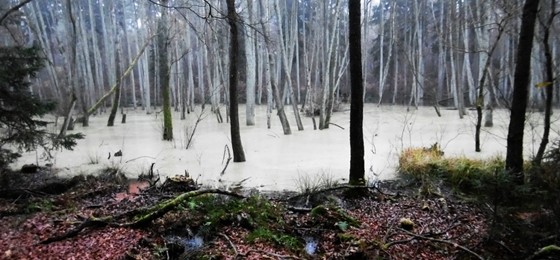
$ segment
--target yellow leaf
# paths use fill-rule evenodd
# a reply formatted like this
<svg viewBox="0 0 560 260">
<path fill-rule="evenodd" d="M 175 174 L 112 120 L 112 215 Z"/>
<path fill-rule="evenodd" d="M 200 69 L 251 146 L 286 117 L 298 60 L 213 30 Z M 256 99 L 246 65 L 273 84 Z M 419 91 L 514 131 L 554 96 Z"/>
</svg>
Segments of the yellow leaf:
<svg viewBox="0 0 560 260">
<path fill-rule="evenodd" d="M 536 89 L 537 88 L 541 88 L 546 87 L 552 85 L 552 82 L 546 81 L 544 82 L 542 82 L 535 84 Z"/>
</svg>

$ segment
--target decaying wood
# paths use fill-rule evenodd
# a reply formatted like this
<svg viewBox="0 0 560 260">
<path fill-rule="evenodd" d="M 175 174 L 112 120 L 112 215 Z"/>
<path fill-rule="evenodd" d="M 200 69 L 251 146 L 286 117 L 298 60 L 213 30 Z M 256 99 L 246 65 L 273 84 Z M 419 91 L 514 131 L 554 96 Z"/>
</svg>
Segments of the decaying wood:
<svg viewBox="0 0 560 260">
<path fill-rule="evenodd" d="M 166 200 L 146 209 L 137 209 L 113 216 L 93 217 L 88 218 L 75 228 L 61 235 L 52 237 L 49 238 L 40 242 L 40 244 L 46 244 L 67 239 L 77 235 L 86 228 L 93 227 L 102 227 L 106 226 L 117 227 L 130 227 L 137 228 L 145 226 L 154 220 L 162 216 L 175 208 L 184 201 L 191 198 L 206 194 L 216 194 L 229 196 L 240 199 L 246 198 L 245 197 L 236 193 L 226 191 L 217 189 L 209 189 L 205 190 L 198 190 L 186 192 L 179 195 L 172 199 Z M 133 221 L 121 223 L 116 221 L 123 217 L 130 217 Z"/>
</svg>

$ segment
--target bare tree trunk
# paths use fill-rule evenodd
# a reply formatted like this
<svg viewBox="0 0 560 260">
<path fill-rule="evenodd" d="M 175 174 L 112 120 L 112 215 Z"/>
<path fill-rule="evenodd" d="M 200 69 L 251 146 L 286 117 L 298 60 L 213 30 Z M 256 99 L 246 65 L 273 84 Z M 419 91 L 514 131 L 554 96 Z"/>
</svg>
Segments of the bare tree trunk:
<svg viewBox="0 0 560 260">
<path fill-rule="evenodd" d="M 69 69 L 70 71 L 67 83 L 71 84 L 70 89 L 70 102 L 67 110 L 65 119 L 58 137 L 61 138 L 65 136 L 69 125 L 72 119 L 72 114 L 77 101 L 76 93 L 75 88 L 78 83 L 77 70 L 78 65 L 77 62 L 77 29 L 72 7 L 72 0 L 66 0 L 66 9 L 71 28 L 68 30 L 70 34 L 70 39 L 69 43 L 70 51 L 70 59 Z"/>
<path fill-rule="evenodd" d="M 292 45 L 294 40 L 297 39 L 295 36 L 297 28 L 293 28 L 293 24 L 297 19 L 296 15 L 298 10 L 293 10 L 296 7 L 294 6 L 292 10 L 292 17 L 286 24 L 286 27 L 290 27 L 288 30 L 288 35 L 284 36 L 283 30 L 280 26 L 279 30 L 280 44 L 280 55 L 282 58 L 282 62 L 287 85 L 296 121 L 297 126 L 299 131 L 304 130 L 303 126 L 299 112 L 297 100 L 293 88 L 291 73 L 291 65 L 293 61 L 293 51 L 290 50 L 294 48 L 289 49 L 288 45 Z M 280 10 L 276 1 L 274 5 L 275 7 L 276 13 L 280 23 L 282 23 Z"/>
<path fill-rule="evenodd" d="M 268 58 L 268 68 L 270 76 L 269 79 L 270 81 L 271 93 L 273 100 L 276 104 L 277 112 L 280 121 L 285 135 L 291 135 L 291 129 L 284 110 L 284 106 L 281 98 L 279 90 L 276 83 L 278 78 L 271 74 L 275 73 L 275 67 L 273 55 L 272 45 L 270 39 L 268 38 L 270 35 L 268 26 L 266 24 L 265 19 L 269 15 L 265 15 L 262 11 L 261 27 L 262 28 L 268 51 L 267 50 Z M 263 5 L 262 0 L 259 1 L 261 10 L 265 10 Z"/>
<path fill-rule="evenodd" d="M 256 35 L 253 31 L 253 29 L 248 26 L 245 26 L 247 34 L 247 36 L 245 39 L 245 51 L 247 59 L 246 66 L 246 125 L 250 126 L 255 125 L 255 92 L 257 72 L 256 59 L 257 54 L 255 46 L 256 40 Z M 247 12 L 248 12 L 247 21 L 248 24 L 253 24 L 254 11 L 253 2 L 248 0 L 247 5 L 248 3 Z"/>
<path fill-rule="evenodd" d="M 541 164 L 549 139 L 551 125 L 552 105 L 554 88 L 555 84 L 553 68 L 554 68 L 553 55 L 551 48 L 550 36 L 550 32 L 553 25 L 554 17 L 559 13 L 555 13 L 556 7 L 556 1 L 550 1 L 551 3 L 549 16 L 546 23 L 541 23 L 543 26 L 543 40 L 542 42 L 544 50 L 545 62 L 545 76 L 546 78 L 542 85 L 545 89 L 546 96 L 545 101 L 544 127 L 542 139 L 535 157 L 532 162 L 537 165 Z"/>
<path fill-rule="evenodd" d="M 121 95 L 121 91 L 122 77 L 121 79 L 120 77 L 116 79 L 116 87 L 114 92 L 113 101 L 110 113 L 108 120 L 107 126 L 114 126 L 114 123 L 120 102 Z M 120 48 L 118 43 L 117 41 L 115 48 L 117 48 L 116 52 L 115 53 L 115 63 L 116 75 L 120 75 L 121 73 L 121 53 Z"/>
<path fill-rule="evenodd" d="M 535 24 L 539 4 L 539 0 L 526 0 L 523 9 L 521 28 L 518 44 L 514 84 L 513 95 L 507 141 L 506 166 L 506 170 L 513 175 L 515 182 L 519 184 L 524 184 L 523 163 L 523 143 L 525 116 L 527 106 L 528 90 L 530 77 L 531 57 Z"/>
<path fill-rule="evenodd" d="M 163 140 L 169 141 L 173 139 L 173 132 L 171 108 L 170 78 L 170 71 L 168 59 L 169 45 L 170 47 L 169 31 L 167 17 L 167 12 L 166 8 L 162 8 L 162 15 L 158 24 L 158 43 L 159 65 L 160 87 L 161 87 L 163 103 L 163 114 L 164 118 L 163 127 Z M 162 0 L 162 4 L 166 4 L 168 0 Z"/>
<path fill-rule="evenodd" d="M 349 183 L 352 185 L 363 185 L 365 181 L 364 140 L 363 142 L 363 97 L 362 99 L 363 85 L 361 51 L 361 7 L 360 0 L 349 0 L 348 5 L 349 15 L 348 32 L 349 30 L 350 67 L 352 91 L 352 96 L 350 116 L 350 146 L 351 150 Z"/>
<path fill-rule="evenodd" d="M 238 56 L 237 51 L 239 47 L 238 36 L 238 16 L 235 10 L 235 0 L 226 0 L 228 12 L 228 21 L 230 28 L 230 46 L 229 55 L 230 59 L 229 63 L 230 73 L 229 83 L 230 95 L 230 119 L 231 117 L 230 125 L 233 156 L 234 162 L 244 162 L 246 161 L 240 135 L 238 113 L 237 90 L 238 70 L 237 72 Z"/>
</svg>

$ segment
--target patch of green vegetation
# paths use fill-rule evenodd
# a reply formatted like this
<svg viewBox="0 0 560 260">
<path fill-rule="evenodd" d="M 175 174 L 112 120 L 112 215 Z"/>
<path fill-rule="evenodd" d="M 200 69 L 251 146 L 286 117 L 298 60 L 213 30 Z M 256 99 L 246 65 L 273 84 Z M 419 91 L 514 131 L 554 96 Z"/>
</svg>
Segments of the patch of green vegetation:
<svg viewBox="0 0 560 260">
<path fill-rule="evenodd" d="M 273 243 L 279 246 L 281 246 L 289 250 L 294 251 L 298 250 L 302 248 L 302 242 L 298 238 L 288 235 L 279 233 L 263 227 L 259 227 L 251 232 L 247 237 L 247 241 L 252 243 L 261 241 L 262 242 L 268 242 Z"/>
<path fill-rule="evenodd" d="M 194 209 L 204 214 L 204 220 L 212 226 L 226 225 L 236 222 L 247 228 L 264 227 L 283 224 L 282 214 L 283 210 L 281 206 L 274 204 L 265 198 L 259 195 L 252 196 L 244 200 L 226 198 L 208 195 L 209 196 L 201 196 L 194 198 L 186 203 L 185 208 Z"/>
<path fill-rule="evenodd" d="M 435 180 L 442 180 L 451 185 L 451 187 L 464 192 L 476 192 L 477 190 L 484 189 L 487 184 L 496 182 L 497 176 L 504 171 L 505 164 L 502 158 L 496 157 L 485 160 L 470 159 L 462 156 L 461 157 L 445 158 L 440 148 L 436 145 L 429 148 L 409 148 L 404 150 L 399 157 L 399 173 L 405 176 L 421 181 L 427 184 L 421 192 L 430 193 L 437 193 L 436 187 L 430 187 L 429 183 Z"/>
<path fill-rule="evenodd" d="M 50 199 L 40 199 L 42 200 L 35 201 L 30 203 L 26 208 L 26 212 L 30 213 L 37 212 L 50 212 L 54 210 L 55 206 L 52 200 Z"/>
</svg>

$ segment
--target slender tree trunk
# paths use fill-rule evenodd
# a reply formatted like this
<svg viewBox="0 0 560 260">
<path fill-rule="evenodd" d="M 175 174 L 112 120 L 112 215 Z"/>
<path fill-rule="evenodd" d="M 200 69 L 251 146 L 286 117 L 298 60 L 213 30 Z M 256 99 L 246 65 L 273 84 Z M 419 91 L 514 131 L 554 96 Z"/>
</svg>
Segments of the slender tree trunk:
<svg viewBox="0 0 560 260">
<path fill-rule="evenodd" d="M 255 93 L 257 72 L 256 59 L 257 54 L 255 46 L 256 40 L 256 36 L 251 27 L 245 26 L 247 34 L 247 37 L 245 37 L 245 51 L 247 59 L 246 66 L 246 125 L 249 126 L 255 125 Z M 248 1 L 247 4 L 248 4 L 247 11 L 248 12 L 247 21 L 248 24 L 253 24 L 253 18 L 254 14 L 252 1 Z"/>
<path fill-rule="evenodd" d="M 114 120 L 115 120 L 119 105 L 121 96 L 121 90 L 122 78 L 118 77 L 116 83 L 116 87 L 114 92 L 114 96 L 112 106 L 108 120 L 107 126 L 114 126 Z M 117 51 L 115 53 L 115 63 L 116 75 L 120 75 L 121 73 L 121 69 L 120 48 L 118 47 L 118 43 L 117 43 L 115 48 L 117 48 Z"/>
<path fill-rule="evenodd" d="M 556 1 L 551 1 L 550 12 L 547 23 L 543 24 L 543 40 L 542 42 L 544 50 L 545 62 L 545 80 L 542 84 L 545 89 L 545 104 L 544 125 L 543 136 L 536 155 L 533 161 L 534 164 L 539 165 L 541 164 L 549 139 L 551 125 L 552 105 L 555 82 L 553 70 L 554 66 L 550 40 L 550 31 L 553 25 L 555 15 L 556 5 Z"/>
<path fill-rule="evenodd" d="M 506 162 L 506 170 L 513 175 L 516 183 L 520 184 L 524 184 L 523 165 L 523 143 L 525 116 L 527 106 L 528 90 L 530 77 L 531 57 L 535 24 L 539 4 L 539 0 L 526 0 L 524 5 L 521 25 L 521 29 L 518 43 L 516 65 L 515 71 L 513 93 L 513 98 L 511 107 L 510 122 L 508 130 Z"/>
<path fill-rule="evenodd" d="M 268 65 L 267 69 L 269 70 L 270 93 L 269 95 L 273 98 L 269 104 L 276 102 L 277 113 L 283 129 L 284 135 L 291 135 L 291 129 L 284 110 L 284 107 L 277 84 L 277 77 L 272 74 L 276 74 L 276 67 L 274 61 L 273 55 L 272 44 L 269 38 L 270 36 L 269 29 L 266 23 L 265 18 L 269 16 L 264 14 L 264 6 L 261 0 L 259 2 L 263 14 L 260 22 L 266 42 L 267 48 L 268 61 Z"/>
<path fill-rule="evenodd" d="M 59 133 L 58 137 L 60 138 L 66 135 L 66 131 L 71 123 L 72 115 L 77 99 L 75 88 L 78 83 L 77 70 L 78 65 L 77 62 L 77 29 L 72 7 L 72 0 L 66 0 L 66 9 L 71 28 L 69 29 L 70 37 L 69 45 L 70 49 L 70 58 L 69 71 L 70 71 L 67 83 L 71 84 L 70 89 L 70 102 L 66 114 L 65 120 Z"/>
<path fill-rule="evenodd" d="M 350 78 L 352 89 L 351 95 L 350 128 L 350 146 L 351 150 L 349 183 L 353 185 L 362 185 L 366 182 L 364 178 L 365 172 L 364 151 L 363 128 L 363 101 L 362 96 L 363 88 L 361 44 L 361 8 L 360 0 L 349 0 L 348 4 L 349 16 L 349 28 L 350 68 Z"/>
<path fill-rule="evenodd" d="M 229 59 L 230 76 L 229 80 L 230 114 L 230 125 L 233 156 L 234 162 L 242 162 L 246 161 L 240 135 L 238 113 L 237 90 L 238 73 L 237 69 L 238 59 L 238 53 L 237 51 L 239 47 L 238 36 L 238 17 L 235 8 L 235 0 L 227 0 L 228 17 L 228 21 L 230 28 L 230 47 L 229 54 L 230 60 Z"/>
</svg>

